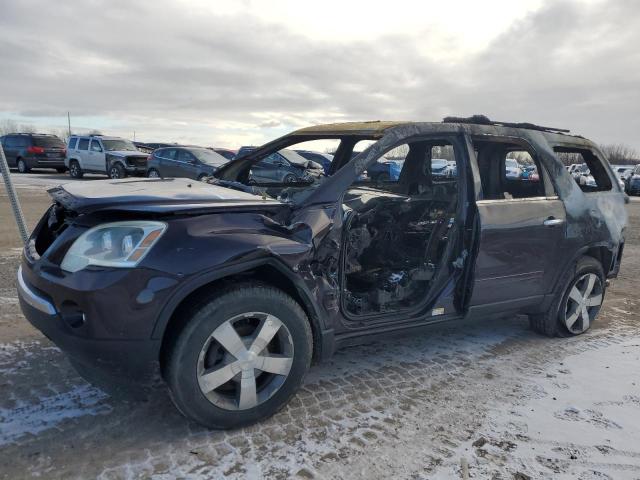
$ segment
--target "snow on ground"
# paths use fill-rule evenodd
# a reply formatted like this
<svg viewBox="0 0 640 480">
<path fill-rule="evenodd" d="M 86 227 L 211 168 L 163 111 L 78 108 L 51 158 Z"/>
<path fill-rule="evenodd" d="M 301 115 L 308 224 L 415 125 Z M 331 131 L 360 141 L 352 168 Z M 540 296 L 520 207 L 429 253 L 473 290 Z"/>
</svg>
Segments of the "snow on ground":
<svg viewBox="0 0 640 480">
<path fill-rule="evenodd" d="M 492 409 L 474 441 L 473 450 L 459 449 L 455 452 L 454 459 L 466 458 L 473 478 L 489 478 L 498 473 L 509 479 L 519 471 L 531 477 L 562 479 L 639 479 L 640 472 L 640 337 L 633 337 L 623 342 L 569 356 L 558 362 L 553 362 L 543 371 L 536 375 L 531 387 L 534 395 L 522 404 Z M 451 478 L 459 475 L 460 465 L 452 464 L 431 478 Z"/>
</svg>

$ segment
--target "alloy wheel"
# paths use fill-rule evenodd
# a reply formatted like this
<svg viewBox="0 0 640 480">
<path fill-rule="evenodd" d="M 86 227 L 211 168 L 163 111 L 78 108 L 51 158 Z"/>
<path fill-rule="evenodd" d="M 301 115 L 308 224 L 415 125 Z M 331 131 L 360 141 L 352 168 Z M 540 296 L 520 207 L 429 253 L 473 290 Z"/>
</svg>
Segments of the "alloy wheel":
<svg viewBox="0 0 640 480">
<path fill-rule="evenodd" d="M 248 312 L 228 319 L 214 330 L 201 349 L 197 365 L 197 376 L 200 389 L 204 396 L 214 405 L 227 410 L 247 410 L 255 407 L 266 401 L 278 391 L 287 378 L 293 362 L 294 349 L 292 337 L 287 327 L 275 316 L 262 312 Z"/>
<path fill-rule="evenodd" d="M 77 177 L 79 172 L 79 168 L 76 162 L 72 162 L 70 166 L 70 175 L 73 177 Z"/>
<path fill-rule="evenodd" d="M 159 172 L 157 170 L 153 169 L 148 172 L 148 177 L 151 178 L 160 178 Z"/>
<path fill-rule="evenodd" d="M 115 179 L 119 179 L 120 177 L 120 172 L 118 168 L 114 166 L 110 170 L 110 178 Z"/>
<path fill-rule="evenodd" d="M 603 298 L 603 288 L 601 280 L 599 276 L 593 273 L 588 273 L 583 275 L 574 283 L 569 292 L 565 306 L 564 321 L 566 327 L 572 334 L 579 334 L 586 331 L 599 311 Z"/>
<path fill-rule="evenodd" d="M 24 160 L 20 159 L 18 162 L 18 169 L 19 173 L 26 173 L 27 171 L 26 162 L 25 164 Z"/>
</svg>

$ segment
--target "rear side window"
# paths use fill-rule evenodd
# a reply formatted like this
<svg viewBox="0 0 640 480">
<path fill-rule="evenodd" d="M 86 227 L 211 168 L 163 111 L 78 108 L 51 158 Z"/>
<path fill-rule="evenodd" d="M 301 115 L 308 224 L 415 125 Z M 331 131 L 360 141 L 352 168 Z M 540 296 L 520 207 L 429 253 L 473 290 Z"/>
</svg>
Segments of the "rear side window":
<svg viewBox="0 0 640 480">
<path fill-rule="evenodd" d="M 88 150 L 89 143 L 89 139 L 83 138 L 81 139 L 79 139 L 77 149 L 80 150 Z"/>
<path fill-rule="evenodd" d="M 39 137 L 35 136 L 37 137 L 33 137 L 33 145 L 45 148 L 64 148 L 64 143 L 57 137 L 52 136 L 50 137 Z"/>
<path fill-rule="evenodd" d="M 579 164 L 572 173 L 574 179 L 583 191 L 587 193 L 591 192 L 608 191 L 612 189 L 612 183 L 605 166 L 602 161 L 593 151 L 586 149 L 567 147 L 554 147 L 555 155 L 564 163 Z"/>
<path fill-rule="evenodd" d="M 17 147 L 16 137 L 5 137 L 4 143 L 5 147 L 9 147 L 12 148 Z"/>
<path fill-rule="evenodd" d="M 68 148 L 71 149 L 75 149 L 77 145 L 78 139 L 76 138 L 71 138 L 69 139 Z"/>
</svg>

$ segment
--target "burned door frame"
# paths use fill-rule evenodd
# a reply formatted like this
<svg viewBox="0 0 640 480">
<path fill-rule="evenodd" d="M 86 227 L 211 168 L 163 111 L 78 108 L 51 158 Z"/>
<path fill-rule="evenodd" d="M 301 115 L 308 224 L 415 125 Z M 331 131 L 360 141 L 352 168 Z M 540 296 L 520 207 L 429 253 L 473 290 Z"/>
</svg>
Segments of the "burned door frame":
<svg viewBox="0 0 640 480">
<path fill-rule="evenodd" d="M 468 135 L 471 148 L 470 153 L 475 179 L 475 203 L 477 215 L 476 228 L 477 245 L 473 263 L 473 272 L 468 290 L 469 313 L 475 314 L 490 314 L 493 310 L 503 312 L 528 308 L 536 308 L 542 305 L 549 286 L 553 284 L 555 270 L 548 265 L 557 257 L 549 254 L 549 250 L 557 249 L 561 253 L 566 239 L 567 215 L 564 203 L 558 195 L 558 190 L 542 158 L 541 148 L 527 138 L 515 136 L 481 135 Z M 473 140 L 481 139 L 491 142 L 515 144 L 529 152 L 540 170 L 540 180 L 544 186 L 544 195 L 518 198 L 484 199 L 479 163 L 473 147 Z M 520 245 L 528 245 L 531 251 L 518 253 L 525 263 L 519 263 L 516 252 L 501 252 L 500 241 L 512 249 Z M 535 264 L 536 257 L 547 264 Z M 537 250 L 539 255 L 533 256 Z"/>
<path fill-rule="evenodd" d="M 448 131 L 423 134 L 393 135 L 393 141 L 385 142 L 383 139 L 363 151 L 356 159 L 367 159 L 357 164 L 352 181 L 344 187 L 338 202 L 338 208 L 342 209 L 345 195 L 356 181 L 360 170 L 364 170 L 381 156 L 401 145 L 423 141 L 441 141 L 450 143 L 453 147 L 457 164 L 457 201 L 454 225 L 444 259 L 434 277 L 433 282 L 423 300 L 416 305 L 399 310 L 365 315 L 352 315 L 344 306 L 345 274 L 344 267 L 346 247 L 347 221 L 343 222 L 340 234 L 339 285 L 339 296 L 338 303 L 345 326 L 350 329 L 361 328 L 369 328 L 374 325 L 405 323 L 425 323 L 425 319 L 435 322 L 453 318 L 459 318 L 462 313 L 458 306 L 457 297 L 464 288 L 457 288 L 463 276 L 461 265 L 465 263 L 468 254 L 461 254 L 464 250 L 470 251 L 471 246 L 465 244 L 465 221 L 470 200 L 468 196 L 473 190 L 468 187 L 473 178 L 469 171 L 469 153 L 464 131 L 452 132 Z"/>
</svg>

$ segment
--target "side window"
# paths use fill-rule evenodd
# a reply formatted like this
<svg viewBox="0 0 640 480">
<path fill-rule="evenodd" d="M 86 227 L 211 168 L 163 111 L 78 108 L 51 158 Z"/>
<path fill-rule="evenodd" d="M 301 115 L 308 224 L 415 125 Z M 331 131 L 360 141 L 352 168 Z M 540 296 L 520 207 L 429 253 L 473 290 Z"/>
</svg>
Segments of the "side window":
<svg viewBox="0 0 640 480">
<path fill-rule="evenodd" d="M 554 150 L 558 159 L 564 163 L 570 160 L 574 163 L 580 164 L 572 173 L 573 178 L 584 192 L 608 191 L 612 189 L 612 183 L 606 168 L 599 157 L 595 153 L 589 149 L 568 147 L 555 147 Z"/>
<path fill-rule="evenodd" d="M 5 146 L 9 148 L 13 148 L 17 147 L 17 143 L 15 137 L 6 137 L 5 140 Z"/>
<path fill-rule="evenodd" d="M 552 189 L 551 184 L 545 185 L 545 173 L 543 167 L 533 153 L 521 145 L 506 141 L 487 140 L 483 137 L 474 138 L 474 149 L 476 153 L 482 188 L 482 198 L 492 200 L 508 200 L 520 198 L 545 197 L 547 188 Z"/>
<path fill-rule="evenodd" d="M 165 149 L 160 151 L 157 155 L 165 159 L 171 160 L 175 160 L 176 158 L 176 149 Z"/>
<path fill-rule="evenodd" d="M 191 153 L 185 150 L 177 150 L 177 159 L 178 161 L 187 162 L 192 162 L 196 159 L 195 158 Z"/>
<path fill-rule="evenodd" d="M 70 138 L 68 144 L 68 149 L 75 149 L 77 145 L 78 139 L 74 137 L 72 138 Z"/>
<path fill-rule="evenodd" d="M 89 144 L 89 139 L 83 138 L 82 138 L 78 140 L 78 145 L 77 149 L 80 150 L 88 150 Z"/>
<path fill-rule="evenodd" d="M 104 150 L 103 149 L 98 139 L 92 139 L 91 142 L 90 150 L 94 152 L 101 152 Z"/>
</svg>

